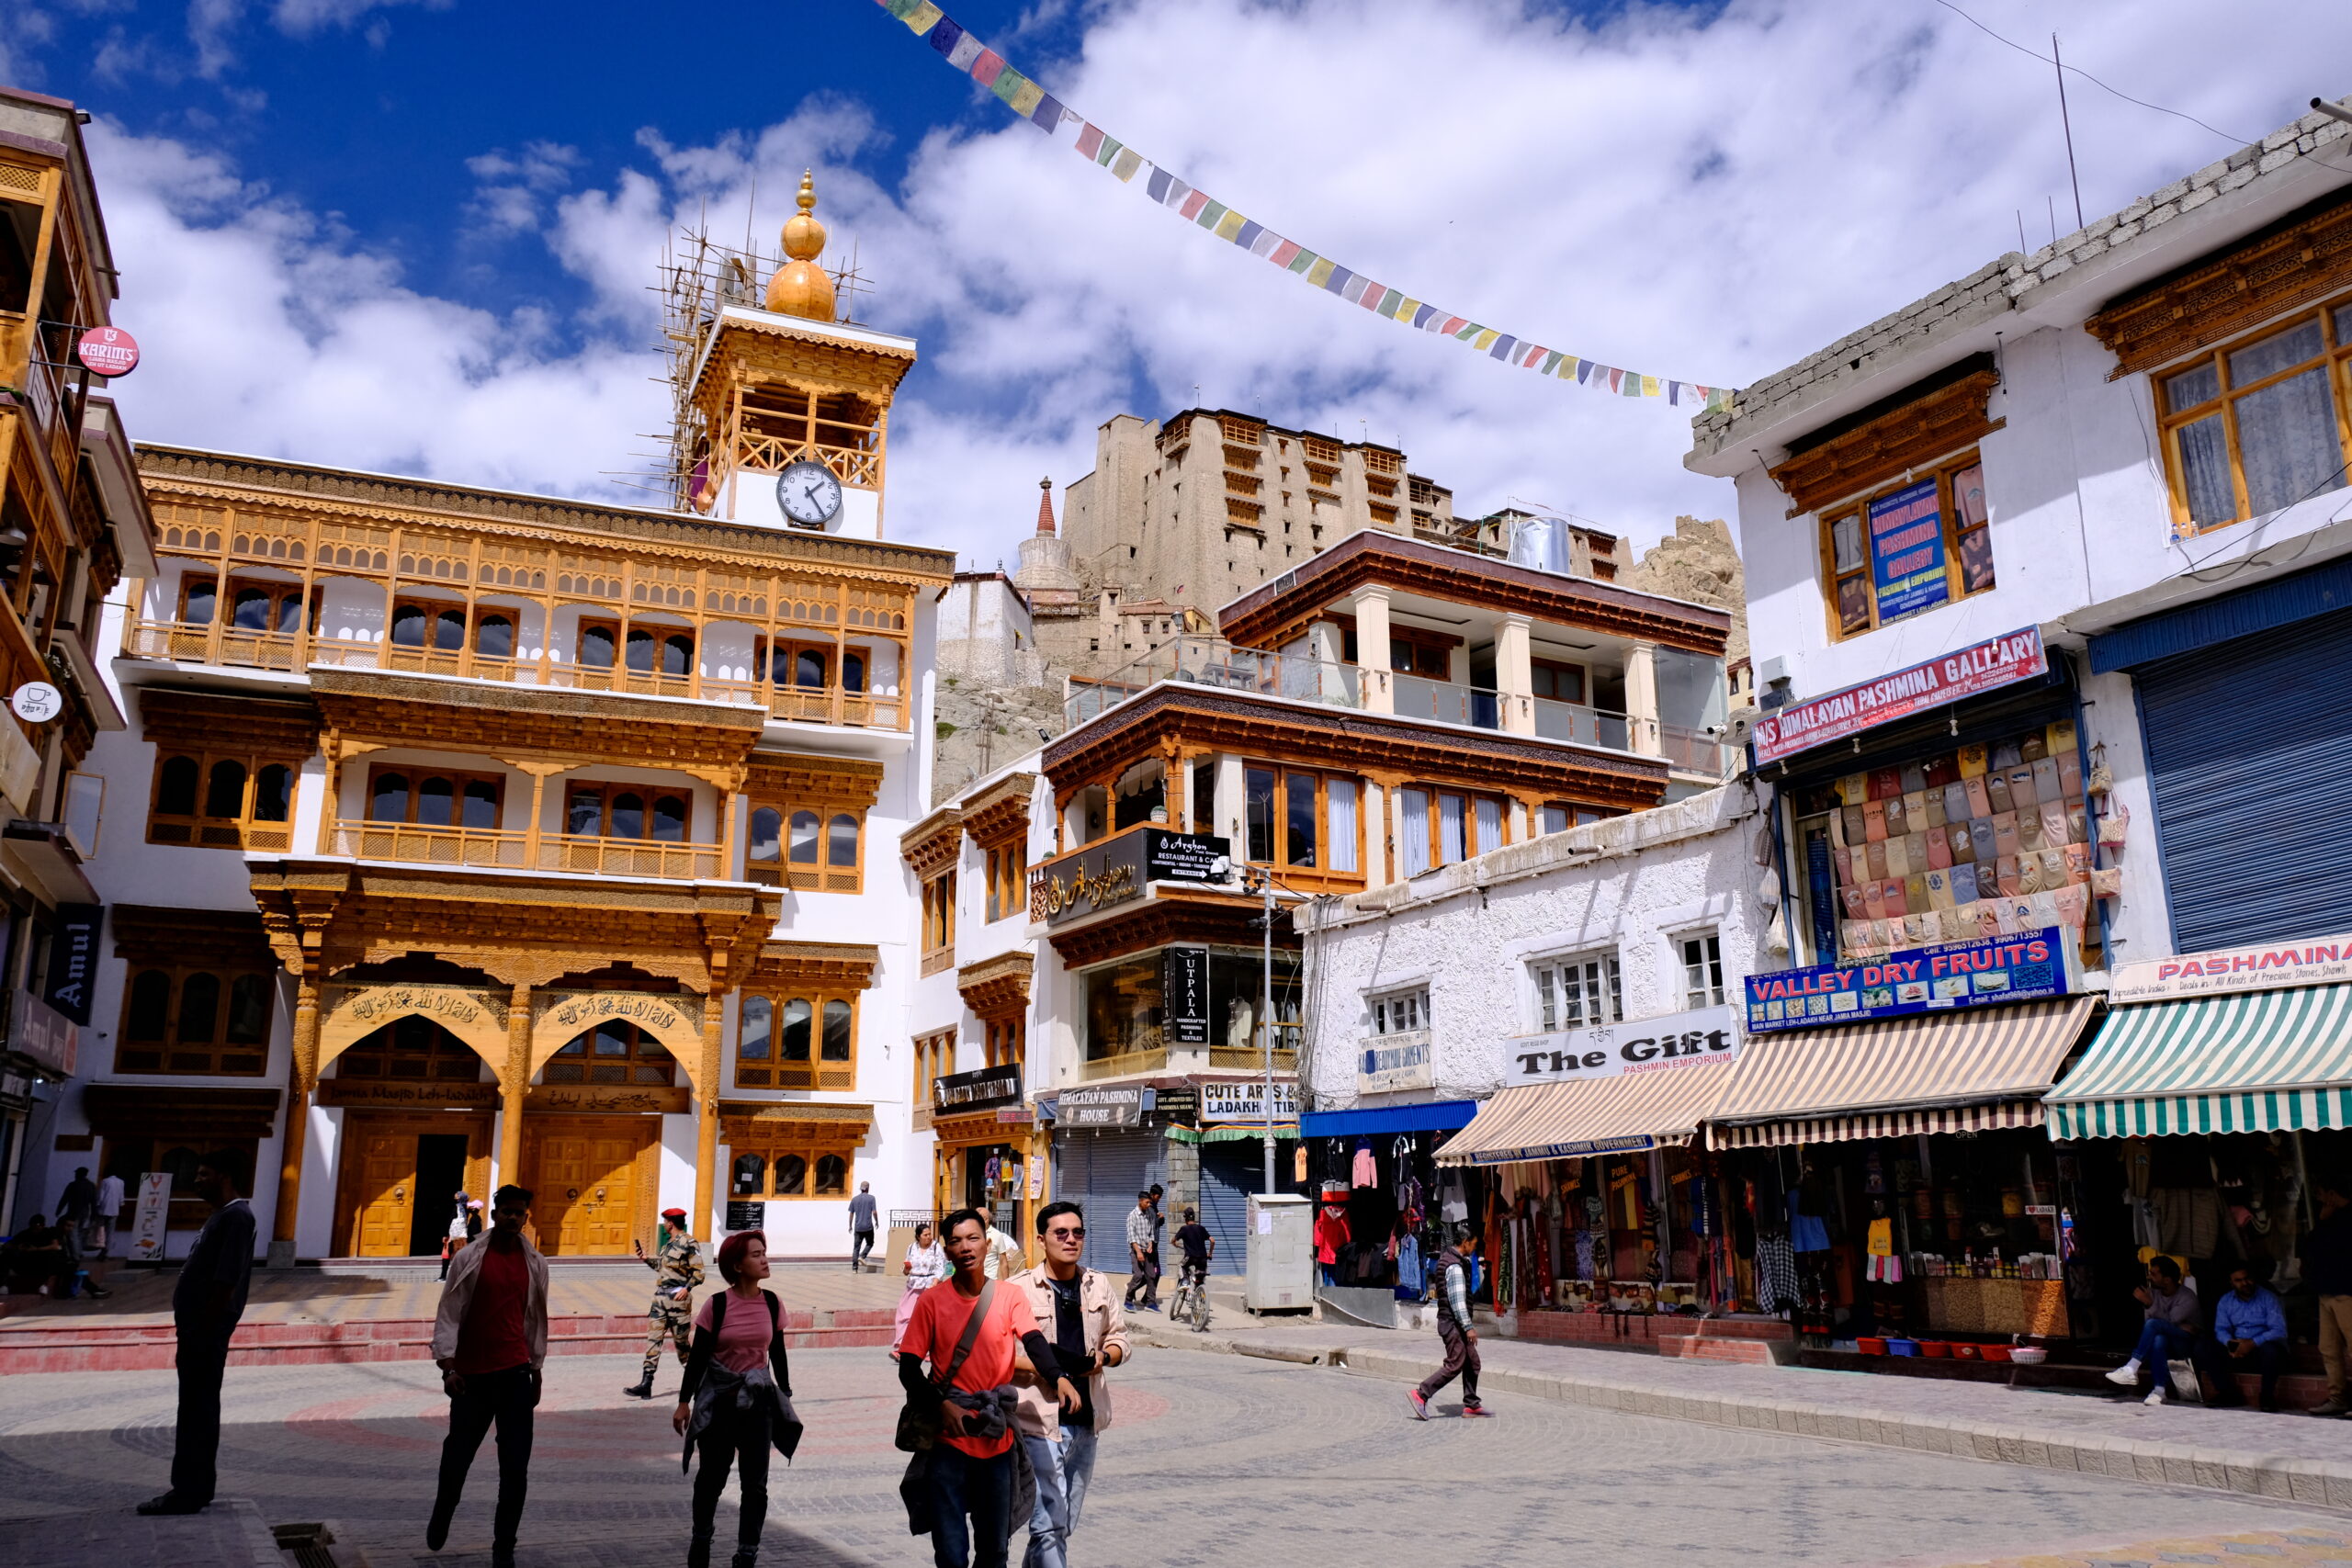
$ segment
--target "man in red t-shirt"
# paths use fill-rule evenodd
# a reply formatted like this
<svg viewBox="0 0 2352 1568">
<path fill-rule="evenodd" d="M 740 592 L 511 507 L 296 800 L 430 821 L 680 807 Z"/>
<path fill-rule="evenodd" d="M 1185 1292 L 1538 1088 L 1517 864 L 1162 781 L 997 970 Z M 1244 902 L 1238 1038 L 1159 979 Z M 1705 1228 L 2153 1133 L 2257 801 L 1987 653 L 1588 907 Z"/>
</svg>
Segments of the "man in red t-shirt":
<svg viewBox="0 0 2352 1568">
<path fill-rule="evenodd" d="M 468 1471 L 486 1433 L 496 1425 L 500 1480 L 491 1560 L 492 1568 L 512 1568 L 519 1520 L 525 1501 L 541 1366 L 547 1354 L 548 1272 L 546 1262 L 524 1233 L 533 1195 L 517 1185 L 501 1187 L 492 1201 L 492 1229 L 481 1244 L 466 1247 L 453 1260 L 436 1316 L 432 1348 L 450 1400 L 450 1428 L 443 1448 L 436 1496 L 426 1532 L 427 1548 L 437 1552 L 446 1542 Z"/>
<path fill-rule="evenodd" d="M 940 1410 L 944 1435 L 929 1454 L 935 1568 L 1005 1568 L 1012 1525 L 1015 1395 L 1012 1384 L 1016 1351 L 1025 1352 L 1043 1383 L 1056 1388 L 1062 1410 L 1078 1408 L 1080 1392 L 1061 1372 L 1046 1337 L 1038 1327 L 1026 1292 L 985 1278 L 988 1220 L 975 1209 L 950 1213 L 944 1225 L 944 1248 L 955 1273 L 920 1297 L 900 1343 L 899 1377 L 913 1402 Z M 989 1306 L 969 1351 L 951 1379 L 944 1376 L 985 1290 Z"/>
</svg>

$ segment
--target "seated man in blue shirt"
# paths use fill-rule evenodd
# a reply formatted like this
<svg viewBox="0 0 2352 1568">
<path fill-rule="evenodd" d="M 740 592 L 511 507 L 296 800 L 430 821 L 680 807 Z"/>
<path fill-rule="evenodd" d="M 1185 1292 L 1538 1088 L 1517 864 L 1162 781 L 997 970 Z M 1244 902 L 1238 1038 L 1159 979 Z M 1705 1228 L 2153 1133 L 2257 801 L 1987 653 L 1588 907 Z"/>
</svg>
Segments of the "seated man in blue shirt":
<svg viewBox="0 0 2352 1568">
<path fill-rule="evenodd" d="M 2211 1339 L 2199 1347 L 2204 1370 L 2218 1386 L 2219 1405 L 2241 1405 L 2245 1400 L 2235 1382 L 2236 1372 L 2255 1370 L 2260 1376 L 2260 1409 L 2275 1411 L 2277 1387 L 2289 1350 L 2287 1325 L 2280 1298 L 2270 1289 L 2257 1284 L 2247 1269 L 2238 1266 L 2230 1274 L 2231 1290 L 2220 1297 L 2212 1314 Z"/>
</svg>

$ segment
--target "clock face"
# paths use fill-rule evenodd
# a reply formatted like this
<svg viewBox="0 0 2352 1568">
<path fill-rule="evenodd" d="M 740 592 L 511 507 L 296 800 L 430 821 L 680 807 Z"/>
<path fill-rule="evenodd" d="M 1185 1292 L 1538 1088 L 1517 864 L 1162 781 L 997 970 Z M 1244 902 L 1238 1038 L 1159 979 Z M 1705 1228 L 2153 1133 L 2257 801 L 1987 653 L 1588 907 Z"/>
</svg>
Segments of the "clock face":
<svg viewBox="0 0 2352 1568">
<path fill-rule="evenodd" d="M 842 498 L 839 479 L 823 465 L 803 458 L 787 466 L 777 478 L 777 495 L 780 507 L 789 520 L 807 526 L 821 526 L 838 514 Z"/>
</svg>

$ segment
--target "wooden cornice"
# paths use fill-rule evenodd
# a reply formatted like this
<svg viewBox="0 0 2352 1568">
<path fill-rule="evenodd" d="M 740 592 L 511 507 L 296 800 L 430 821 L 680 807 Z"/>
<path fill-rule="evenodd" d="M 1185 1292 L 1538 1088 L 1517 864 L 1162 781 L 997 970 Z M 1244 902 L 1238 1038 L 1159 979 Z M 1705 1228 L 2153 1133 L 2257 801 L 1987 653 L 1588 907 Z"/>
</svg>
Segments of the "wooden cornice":
<svg viewBox="0 0 2352 1568">
<path fill-rule="evenodd" d="M 2273 317 L 2352 286 L 2352 186 L 2333 194 L 2199 262 L 2120 295 L 2086 321 L 2085 327 L 2119 359 L 2108 379 L 2148 370 L 2256 327 Z"/>
<path fill-rule="evenodd" d="M 1524 614 L 1537 620 L 1704 654 L 1721 655 L 1730 634 L 1729 612 L 1684 603 L 1589 579 L 1567 577 L 1375 530 L 1363 530 L 1251 592 L 1219 613 L 1222 635 L 1238 645 L 1269 649 L 1282 633 L 1367 587 L 1382 587 L 1493 611 Z"/>
<path fill-rule="evenodd" d="M 740 1152 L 759 1152 L 785 1145 L 815 1145 L 844 1149 L 863 1144 L 876 1119 L 872 1104 L 825 1101 L 721 1099 L 718 1107 L 722 1139 Z"/>
<path fill-rule="evenodd" d="M 135 688 L 142 738 L 165 747 L 196 750 L 250 750 L 254 753 L 300 760 L 317 752 L 323 719 L 320 705 L 308 698 L 287 700 L 198 691 L 181 687 L 145 685 Z"/>
<path fill-rule="evenodd" d="M 870 987 L 879 962 L 878 948 L 871 944 L 769 941 L 761 947 L 748 983 L 757 986 L 801 986 L 864 990 Z"/>
<path fill-rule="evenodd" d="M 134 964 L 201 964 L 231 969 L 272 969 L 277 964 L 259 913 L 253 910 L 168 908 L 118 904 L 109 910 L 117 955 Z"/>
<path fill-rule="evenodd" d="M 584 765 L 596 762 L 677 768 L 739 781 L 767 720 L 761 709 L 576 690 L 531 688 L 370 671 L 314 669 L 311 673 L 312 694 L 328 726 L 346 739 L 546 758 Z"/>
<path fill-rule="evenodd" d="M 1121 907 L 1118 912 L 1073 930 L 1051 933 L 1049 938 L 1067 967 L 1076 968 L 1173 943 L 1258 946 L 1264 938 L 1254 923 L 1259 912 L 1258 900 L 1230 895 L 1175 896 L 1163 895 Z M 1274 936 L 1277 948 L 1294 947 L 1297 938 L 1285 914 L 1278 916 Z"/>
<path fill-rule="evenodd" d="M 983 850 L 991 849 L 1026 834 L 1037 773 L 1024 772 L 1007 776 L 961 806 L 963 829 Z"/>
<path fill-rule="evenodd" d="M 1665 759 L 1555 742 L 1500 730 L 1441 728 L 1387 715 L 1294 704 L 1188 683 L 1160 682 L 1060 738 L 1045 749 L 1044 766 L 1059 800 L 1075 788 L 1115 778 L 1135 763 L 1163 754 L 1163 742 L 1185 751 L 1216 750 L 1394 779 L 1479 789 L 1524 797 L 1543 795 L 1633 811 L 1660 803 L 1668 775 Z"/>
<path fill-rule="evenodd" d="M 956 972 L 958 991 L 975 1016 L 986 1019 L 1024 1010 L 1030 998 L 1035 961 L 1032 952 L 1021 948 L 966 965 Z"/>
<path fill-rule="evenodd" d="M 766 801 L 819 801 L 862 809 L 871 808 L 878 798 L 885 770 L 881 762 L 865 759 L 810 754 L 754 751 L 750 758 L 745 790 L 755 798 Z"/>
<path fill-rule="evenodd" d="M 1989 355 L 1982 355 L 1894 395 L 1831 427 L 1831 433 L 1811 438 L 1769 474 L 1791 499 L 1790 516 L 1815 512 L 1901 477 L 1917 467 L 1956 453 L 2006 423 L 1988 418 L 1989 397 L 2000 379 Z"/>
<path fill-rule="evenodd" d="M 959 854 L 963 831 L 961 808 L 951 804 L 934 811 L 902 833 L 899 845 L 902 859 L 921 880 L 927 880 L 955 863 Z"/>
</svg>

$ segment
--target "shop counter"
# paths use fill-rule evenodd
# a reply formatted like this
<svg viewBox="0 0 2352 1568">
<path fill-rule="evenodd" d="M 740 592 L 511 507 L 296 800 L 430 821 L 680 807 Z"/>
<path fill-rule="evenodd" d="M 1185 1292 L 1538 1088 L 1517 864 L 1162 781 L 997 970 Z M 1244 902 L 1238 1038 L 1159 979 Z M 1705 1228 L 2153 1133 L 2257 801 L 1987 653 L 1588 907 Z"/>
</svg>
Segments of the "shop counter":
<svg viewBox="0 0 2352 1568">
<path fill-rule="evenodd" d="M 2021 1335 L 2038 1337 L 2066 1337 L 2071 1334 L 2062 1280 L 1954 1277 L 1928 1277 L 1916 1280 L 1918 1303 L 1928 1328 L 1942 1332 L 1991 1335 Z"/>
</svg>

